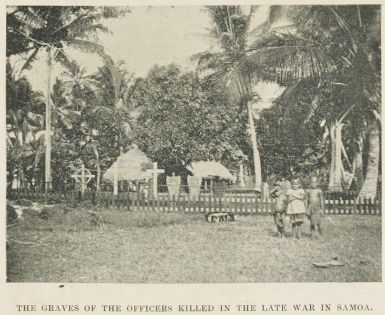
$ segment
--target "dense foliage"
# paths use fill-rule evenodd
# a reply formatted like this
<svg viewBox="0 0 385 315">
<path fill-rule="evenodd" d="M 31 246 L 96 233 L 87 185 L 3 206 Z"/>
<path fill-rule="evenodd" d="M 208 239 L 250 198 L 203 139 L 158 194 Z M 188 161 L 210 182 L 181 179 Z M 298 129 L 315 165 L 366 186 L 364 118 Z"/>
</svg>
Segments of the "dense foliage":
<svg viewBox="0 0 385 315">
<path fill-rule="evenodd" d="M 185 167 L 192 161 L 207 160 L 215 159 L 229 163 L 237 161 L 241 153 L 239 149 L 244 144 L 245 134 L 241 127 L 246 118 L 244 112 L 235 104 L 230 102 L 228 95 L 223 85 L 213 85 L 209 82 L 200 80 L 195 73 L 182 73 L 179 68 L 173 65 L 165 67 L 155 66 L 144 79 L 137 82 L 132 89 L 130 100 L 141 110 L 135 125 L 135 141 L 143 151 L 165 168 L 167 173 L 175 172 L 180 173 L 185 171 Z"/>
<path fill-rule="evenodd" d="M 106 7 L 74 7 L 7 6 L 7 57 L 16 55 L 26 61 L 18 74 L 7 59 L 6 87 L 7 95 L 7 177 L 9 185 L 16 176 L 23 187 L 42 187 L 44 182 L 44 153 L 49 152 L 43 129 L 52 130 L 52 183 L 54 189 L 64 189 L 71 184 L 70 174 L 82 162 L 100 176 L 122 151 L 127 151 L 133 142 L 170 174 L 174 172 L 183 174 L 191 161 L 216 159 L 232 169 L 238 169 L 240 160 L 255 170 L 255 182 L 260 180 L 260 169 L 265 180 L 273 175 L 290 177 L 296 174 L 327 174 L 331 188 L 340 189 L 346 173 L 354 177 L 350 187 L 373 196 L 381 172 L 380 157 L 381 60 L 380 39 L 380 5 L 359 5 L 355 6 L 270 6 L 268 21 L 262 21 L 259 28 L 250 31 L 250 22 L 257 8 L 251 5 L 248 10 L 240 6 L 210 6 L 205 8 L 212 22 L 210 33 L 220 49 L 198 53 L 198 72 L 182 72 L 177 65 L 154 66 L 145 78 L 133 78 L 123 62 L 111 60 L 97 40 L 97 33 L 109 31 L 103 24 L 104 19 L 121 17 L 130 10 Z M 34 65 L 33 60 L 47 57 L 47 68 L 50 74 L 58 61 L 68 69 L 52 81 L 52 89 L 48 79 L 47 96 L 34 90 L 22 72 Z M 277 82 L 287 89 L 270 107 L 255 115 L 259 97 L 252 89 L 260 80 Z M 65 53 L 68 46 L 101 55 L 104 63 L 95 73 L 89 74 Z M 274 23 L 284 17 L 292 24 L 275 30 Z M 52 129 L 44 120 L 47 111 L 52 113 Z"/>
</svg>

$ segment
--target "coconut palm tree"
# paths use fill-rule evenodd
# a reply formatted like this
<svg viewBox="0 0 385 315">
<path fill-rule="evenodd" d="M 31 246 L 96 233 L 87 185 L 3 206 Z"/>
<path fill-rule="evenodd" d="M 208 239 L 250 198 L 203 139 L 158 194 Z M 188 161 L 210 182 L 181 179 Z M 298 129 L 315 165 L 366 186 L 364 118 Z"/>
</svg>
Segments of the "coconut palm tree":
<svg viewBox="0 0 385 315">
<path fill-rule="evenodd" d="M 367 132 L 370 141 L 374 145 L 369 145 L 369 155 L 368 166 L 364 184 L 361 190 L 361 196 L 373 197 L 376 191 L 373 178 L 378 178 L 379 146 L 375 145 L 379 143 L 380 81 L 380 6 L 295 6 L 290 8 L 289 17 L 295 26 L 295 30 L 284 30 L 268 32 L 259 37 L 236 65 L 235 69 L 231 74 L 229 81 L 237 82 L 240 74 L 247 80 L 246 85 L 251 83 L 257 79 L 274 80 L 282 84 L 292 85 L 299 81 L 309 77 L 315 77 L 321 80 L 329 80 L 330 84 L 338 85 L 345 94 L 345 109 L 343 113 L 335 107 L 331 107 L 329 111 L 339 113 L 334 119 L 333 131 L 341 128 L 343 120 L 358 114 L 367 121 L 367 126 L 371 126 Z M 337 132 L 332 142 L 336 144 L 340 143 L 339 132 Z M 332 73 L 336 80 L 331 82 L 328 77 Z M 333 168 L 335 172 L 341 173 L 338 166 Z M 335 154 L 341 154 L 339 148 Z"/>
<path fill-rule="evenodd" d="M 240 103 L 246 110 L 248 114 L 248 127 L 253 154 L 255 185 L 256 190 L 261 191 L 262 177 L 260 155 L 256 138 L 252 104 L 258 102 L 259 98 L 258 94 L 253 91 L 251 85 L 247 82 L 242 72 L 238 71 L 239 63 L 246 57 L 248 33 L 250 21 L 256 7 L 251 5 L 246 13 L 241 6 L 207 6 L 206 9 L 211 18 L 213 27 L 211 31 L 212 37 L 216 39 L 221 48 L 219 52 L 214 52 L 207 51 L 196 55 L 191 58 L 198 58 L 198 69 L 210 79 L 217 80 L 224 80 L 229 88 L 230 94 L 235 102 Z"/>
<path fill-rule="evenodd" d="M 104 55 L 103 58 L 104 63 L 94 74 L 87 75 L 85 69 L 80 68 L 75 62 L 72 67 L 61 74 L 68 95 L 69 103 L 76 105 L 78 110 L 82 112 L 82 122 L 79 131 L 81 135 L 81 149 L 94 154 L 92 162 L 97 168 L 96 186 L 97 190 L 100 188 L 101 172 L 103 161 L 107 158 L 100 142 L 99 127 L 106 123 L 110 123 L 114 117 L 127 117 L 128 111 L 126 100 L 126 95 L 129 83 L 132 77 L 125 68 L 123 61 L 115 62 L 110 56 Z M 127 136 L 130 131 L 130 126 L 125 122 L 120 139 L 116 139 L 116 143 L 122 144 L 122 140 Z"/>
<path fill-rule="evenodd" d="M 26 53 L 28 57 L 23 69 L 30 67 L 33 61 L 38 58 L 43 51 L 46 55 L 47 68 L 46 119 L 46 143 L 45 172 L 46 190 L 50 190 L 51 174 L 51 102 L 50 98 L 51 92 L 51 81 L 53 61 L 56 61 L 68 67 L 71 65 L 71 60 L 65 51 L 70 46 L 88 52 L 103 54 L 103 47 L 94 39 L 99 32 L 108 32 L 108 30 L 100 21 L 104 18 L 111 18 L 118 17 L 127 12 L 127 9 L 120 9 L 108 7 L 54 6 L 47 7 L 37 6 L 17 6 L 7 11 L 7 54 Z M 17 39 L 22 39 L 20 45 Z"/>
<path fill-rule="evenodd" d="M 92 77 L 95 82 L 96 90 L 95 88 L 96 95 L 99 105 L 93 109 L 92 116 L 96 119 L 100 119 L 97 117 L 105 117 L 113 115 L 126 118 L 119 136 L 116 142 L 122 145 L 121 150 L 128 144 L 123 145 L 123 140 L 128 137 L 132 130 L 129 118 L 129 110 L 127 100 L 127 94 L 129 90 L 129 86 L 133 79 L 133 75 L 128 72 L 123 61 L 116 62 L 109 56 L 105 55 L 103 59 L 103 66 L 98 68 L 97 72 Z M 93 146 L 92 146 L 96 159 L 98 172 L 97 181 L 97 185 L 98 187 L 101 179 L 100 162 L 100 155 L 98 152 L 95 142 L 92 142 Z"/>
<path fill-rule="evenodd" d="M 98 81 L 94 79 L 94 75 L 86 75 L 86 68 L 81 68 L 77 63 L 73 61 L 72 66 L 61 74 L 66 92 L 68 93 L 67 97 L 70 101 L 70 103 L 74 105 L 79 112 L 84 111 L 93 113 L 101 106 L 102 100 L 99 100 L 97 94 Z M 94 141 L 93 136 L 97 131 L 95 129 L 91 128 L 84 122 L 81 126 L 81 131 L 86 140 L 83 146 L 91 146 L 92 151 L 95 156 L 95 162 L 97 170 L 97 182 L 96 187 L 99 191 L 101 172 L 100 159 L 96 141 Z M 97 120 L 99 117 L 95 117 Z"/>
</svg>

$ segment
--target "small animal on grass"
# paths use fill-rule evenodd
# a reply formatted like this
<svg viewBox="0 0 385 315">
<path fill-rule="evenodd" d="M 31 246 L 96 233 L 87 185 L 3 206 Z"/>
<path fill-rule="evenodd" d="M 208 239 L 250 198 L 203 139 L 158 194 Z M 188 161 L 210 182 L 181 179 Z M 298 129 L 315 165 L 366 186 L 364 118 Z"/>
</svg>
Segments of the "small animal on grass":
<svg viewBox="0 0 385 315">
<path fill-rule="evenodd" d="M 234 222 L 236 218 L 235 214 L 231 213 L 223 212 L 212 212 L 206 214 L 206 220 L 208 223 L 227 222 Z"/>
</svg>

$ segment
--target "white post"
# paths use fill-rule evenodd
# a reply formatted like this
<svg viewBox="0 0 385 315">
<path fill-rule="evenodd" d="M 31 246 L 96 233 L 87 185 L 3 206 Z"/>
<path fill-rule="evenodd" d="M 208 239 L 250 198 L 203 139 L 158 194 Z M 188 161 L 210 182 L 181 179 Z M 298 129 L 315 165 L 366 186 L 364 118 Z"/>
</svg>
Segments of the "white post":
<svg viewBox="0 0 385 315">
<path fill-rule="evenodd" d="M 240 160 L 239 165 L 239 185 L 240 187 L 244 187 L 246 186 L 244 178 L 244 172 L 243 161 Z"/>
<path fill-rule="evenodd" d="M 118 194 L 118 164 L 116 161 L 114 166 L 113 173 L 114 173 L 113 180 L 113 195 L 117 196 Z"/>
<path fill-rule="evenodd" d="M 81 169 L 81 192 L 82 196 L 83 196 L 85 189 L 86 182 L 85 179 L 85 168 L 83 163 L 82 162 Z"/>
<path fill-rule="evenodd" d="M 158 172 L 157 174 L 158 163 L 156 162 L 154 162 L 154 165 L 153 170 L 154 168 L 153 177 L 153 194 L 154 198 L 157 198 L 157 190 L 158 190 L 157 186 L 157 182 Z"/>
<path fill-rule="evenodd" d="M 158 169 L 158 164 L 159 163 L 155 162 L 153 164 L 153 169 L 148 170 L 149 173 L 152 174 L 153 184 L 153 197 L 156 198 L 157 198 L 157 191 L 158 189 L 157 184 L 157 180 L 158 174 L 160 174 L 164 173 L 164 170 L 162 169 Z"/>
</svg>

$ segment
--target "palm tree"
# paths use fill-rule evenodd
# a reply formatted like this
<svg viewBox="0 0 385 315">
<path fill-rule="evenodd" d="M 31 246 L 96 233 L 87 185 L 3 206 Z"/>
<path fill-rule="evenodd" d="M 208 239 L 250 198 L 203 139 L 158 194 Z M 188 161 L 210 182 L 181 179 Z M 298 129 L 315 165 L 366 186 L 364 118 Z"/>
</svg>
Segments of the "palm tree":
<svg viewBox="0 0 385 315">
<path fill-rule="evenodd" d="M 338 117 L 333 119 L 337 125 L 333 126 L 333 130 L 338 130 L 347 113 L 351 116 L 359 115 L 367 121 L 367 126 L 375 126 L 368 129 L 369 142 L 374 145 L 369 145 L 369 161 L 364 183 L 360 195 L 368 197 L 374 197 L 376 189 L 374 183 L 378 177 L 379 145 L 378 133 L 380 105 L 380 10 L 379 6 L 296 6 L 290 8 L 289 17 L 295 26 L 295 30 L 273 31 L 259 37 L 244 55 L 241 61 L 236 64 L 236 70 L 231 73 L 230 81 L 237 82 L 240 74 L 247 79 L 246 83 L 250 84 L 257 79 L 274 80 L 287 85 L 292 84 L 309 77 L 316 77 L 321 80 L 332 74 L 338 80 L 328 83 L 340 86 L 346 97 L 345 112 L 341 112 L 332 107 L 331 111 L 339 112 Z M 332 143 L 336 144 L 340 143 L 339 131 Z M 339 145 L 335 153 L 337 159 L 340 152 Z M 340 173 L 337 165 L 333 171 Z"/>
<path fill-rule="evenodd" d="M 92 110 L 92 115 L 95 119 L 99 119 L 104 116 L 116 115 L 120 117 L 125 117 L 125 123 L 117 141 L 117 142 L 121 144 L 121 151 L 123 150 L 123 146 L 128 146 L 123 144 L 124 140 L 131 132 L 131 126 L 129 122 L 128 107 L 127 98 L 127 94 L 129 90 L 129 86 L 134 76 L 126 70 L 124 62 L 122 61 L 115 62 L 110 56 L 105 55 L 103 59 L 104 63 L 102 67 L 99 67 L 97 73 L 92 76 L 96 87 L 95 92 L 99 105 Z M 99 187 L 101 178 L 100 155 L 95 142 L 91 142 L 96 159 L 98 173 L 97 176 L 97 187 Z"/>
<path fill-rule="evenodd" d="M 104 64 L 93 74 L 87 75 L 85 69 L 80 67 L 75 63 L 66 71 L 62 73 L 63 85 L 67 94 L 66 96 L 71 104 L 76 106 L 78 110 L 82 112 L 82 122 L 79 131 L 81 135 L 81 148 L 88 152 L 92 152 L 95 158 L 91 160 L 91 164 L 95 164 L 97 170 L 96 185 L 97 190 L 99 190 L 100 185 L 103 160 L 107 158 L 104 154 L 98 129 L 101 125 L 110 123 L 114 117 L 127 117 L 128 111 L 126 99 L 126 95 L 129 83 L 132 77 L 125 68 L 123 61 L 115 62 L 110 56 L 104 55 L 103 58 Z M 122 144 L 122 141 L 130 131 L 130 127 L 126 121 L 125 127 L 116 143 Z"/>
<path fill-rule="evenodd" d="M 43 122 L 43 115 L 38 112 L 44 101 L 42 94 L 34 91 L 28 80 L 24 77 L 17 77 L 14 70 L 8 62 L 7 65 L 6 86 L 7 116 L 6 114 L 7 137 L 7 169 L 9 177 L 9 183 L 11 183 L 15 173 L 24 188 L 26 183 L 25 178 L 29 165 L 34 173 L 38 166 L 40 159 L 44 142 L 42 131 L 44 129 Z M 26 162 L 32 159 L 32 164 Z"/>
<path fill-rule="evenodd" d="M 255 6 L 250 6 L 249 10 L 246 14 L 240 6 L 208 6 L 206 8 L 211 18 L 213 26 L 211 31 L 211 35 L 218 40 L 221 50 L 220 52 L 213 53 L 209 51 L 194 56 L 194 58 L 199 57 L 198 68 L 202 72 L 206 72 L 207 77 L 214 80 L 222 80 L 224 79 L 234 102 L 240 103 L 246 110 L 248 114 L 248 125 L 250 140 L 252 146 L 255 182 L 255 186 L 256 190 L 260 191 L 262 182 L 262 177 L 260 155 L 256 138 L 252 104 L 259 102 L 259 95 L 252 90 L 252 85 L 247 82 L 244 74 L 237 70 L 241 61 L 246 57 L 248 33 L 250 21 L 256 8 Z"/>
<path fill-rule="evenodd" d="M 76 110 L 80 112 L 84 111 L 88 112 L 91 111 L 92 113 L 97 112 L 100 106 L 101 100 L 98 99 L 97 90 L 99 82 L 94 77 L 94 75 L 86 75 L 86 68 L 81 68 L 76 62 L 72 62 L 72 66 L 61 74 L 65 89 L 68 94 L 67 96 L 72 104 L 76 107 Z M 96 142 L 93 138 L 93 135 L 98 131 L 88 126 L 85 122 L 81 126 L 81 132 L 85 137 L 86 141 L 82 147 L 90 145 L 95 157 L 95 163 L 97 168 L 96 189 L 99 190 L 100 186 L 101 170 L 99 153 Z M 97 119 L 101 117 L 94 117 Z"/>
<path fill-rule="evenodd" d="M 23 69 L 30 67 L 32 62 L 37 58 L 39 53 L 46 52 L 48 74 L 47 72 L 46 115 L 46 141 L 45 174 L 46 190 L 50 190 L 51 174 L 51 103 L 50 97 L 51 92 L 51 74 L 54 60 L 59 62 L 68 68 L 72 64 L 64 49 L 69 46 L 88 52 L 103 54 L 103 47 L 94 40 L 98 32 L 108 32 L 108 29 L 99 21 L 105 18 L 111 18 L 118 17 L 126 13 L 127 9 L 120 9 L 109 7 L 90 7 L 52 6 L 48 7 L 34 6 L 18 6 L 7 12 L 7 47 L 8 56 L 15 53 L 27 53 L 28 57 Z M 23 45 L 16 44 L 21 37 Z"/>
<path fill-rule="evenodd" d="M 87 74 L 86 68 L 80 66 L 73 60 L 71 67 L 62 72 L 60 77 L 62 81 L 70 103 L 74 104 L 74 110 L 81 111 L 87 107 L 94 107 L 99 105 L 96 93 L 96 87 L 98 83 L 94 78 L 94 76 Z"/>
</svg>

